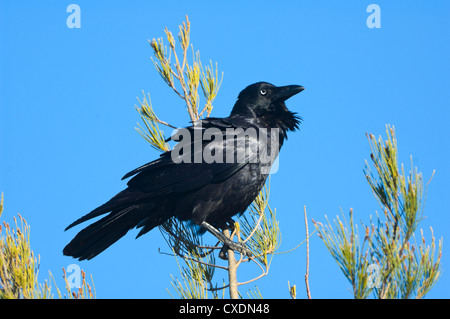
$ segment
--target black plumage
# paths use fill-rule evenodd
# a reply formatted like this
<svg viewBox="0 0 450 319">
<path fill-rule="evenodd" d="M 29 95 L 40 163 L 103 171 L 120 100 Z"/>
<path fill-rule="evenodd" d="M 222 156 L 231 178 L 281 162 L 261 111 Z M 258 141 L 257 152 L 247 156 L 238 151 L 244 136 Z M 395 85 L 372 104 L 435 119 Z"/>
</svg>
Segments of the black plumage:
<svg viewBox="0 0 450 319">
<path fill-rule="evenodd" d="M 287 136 L 287 132 L 297 130 L 301 118 L 286 108 L 284 101 L 293 95 L 302 91 L 303 87 L 296 85 L 277 87 L 264 81 L 249 86 L 240 93 L 229 117 L 225 118 L 207 118 L 196 122 L 191 126 L 179 131 L 179 137 L 190 134 L 193 139 L 179 141 L 173 150 L 164 153 L 157 159 L 126 174 L 123 179 L 131 177 L 126 188 L 104 204 L 69 225 L 66 230 L 90 219 L 101 215 L 108 214 L 79 232 L 71 242 L 64 248 L 63 253 L 81 260 L 93 258 L 126 234 L 132 228 L 140 228 L 139 237 L 172 217 L 176 217 L 180 220 L 188 220 L 200 226 L 208 224 L 219 229 L 224 228 L 233 216 L 244 212 L 258 194 L 264 185 L 270 168 Z M 261 152 L 269 155 L 265 159 L 261 159 Z M 214 160 L 206 158 L 208 153 Z M 255 131 L 256 135 L 247 133 Z"/>
</svg>

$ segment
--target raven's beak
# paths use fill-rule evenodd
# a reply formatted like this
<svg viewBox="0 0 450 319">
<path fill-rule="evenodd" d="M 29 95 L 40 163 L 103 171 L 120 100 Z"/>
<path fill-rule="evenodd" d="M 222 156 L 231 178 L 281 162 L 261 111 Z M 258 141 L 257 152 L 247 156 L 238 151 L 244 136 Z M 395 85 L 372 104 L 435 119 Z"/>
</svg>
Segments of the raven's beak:
<svg viewBox="0 0 450 319">
<path fill-rule="evenodd" d="M 277 87 L 276 90 L 274 97 L 275 100 L 280 100 L 284 101 L 296 94 L 299 93 L 305 89 L 303 86 L 295 85 L 289 85 L 287 86 Z"/>
</svg>

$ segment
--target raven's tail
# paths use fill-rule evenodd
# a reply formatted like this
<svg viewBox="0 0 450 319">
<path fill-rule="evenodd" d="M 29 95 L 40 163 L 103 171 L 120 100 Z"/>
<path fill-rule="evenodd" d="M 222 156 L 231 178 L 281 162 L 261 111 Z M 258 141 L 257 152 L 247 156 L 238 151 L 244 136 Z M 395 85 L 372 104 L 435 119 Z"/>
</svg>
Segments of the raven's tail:
<svg viewBox="0 0 450 319">
<path fill-rule="evenodd" d="M 144 226 L 140 234 L 145 230 L 145 233 L 159 224 L 161 220 L 157 218 L 151 218 L 155 207 L 153 203 L 140 204 L 135 193 L 128 192 L 128 190 L 124 190 L 113 198 L 108 202 L 82 217 L 67 227 L 66 230 L 80 223 L 103 214 L 110 213 L 106 216 L 79 232 L 63 250 L 64 255 L 71 256 L 80 260 L 89 259 L 95 257 L 122 237 L 131 229 L 137 226 L 139 227 Z"/>
</svg>

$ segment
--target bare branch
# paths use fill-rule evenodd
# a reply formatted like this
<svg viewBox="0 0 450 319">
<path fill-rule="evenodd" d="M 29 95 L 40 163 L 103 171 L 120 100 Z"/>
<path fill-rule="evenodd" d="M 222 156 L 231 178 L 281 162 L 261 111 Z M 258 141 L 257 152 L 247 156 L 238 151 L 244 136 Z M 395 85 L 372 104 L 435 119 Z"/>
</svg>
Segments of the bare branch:
<svg viewBox="0 0 450 319">
<path fill-rule="evenodd" d="M 312 299 L 311 298 L 309 283 L 309 232 L 308 221 L 307 217 L 306 206 L 304 206 L 305 227 L 306 229 L 306 271 L 305 278 L 306 290 L 308 299 Z"/>
</svg>

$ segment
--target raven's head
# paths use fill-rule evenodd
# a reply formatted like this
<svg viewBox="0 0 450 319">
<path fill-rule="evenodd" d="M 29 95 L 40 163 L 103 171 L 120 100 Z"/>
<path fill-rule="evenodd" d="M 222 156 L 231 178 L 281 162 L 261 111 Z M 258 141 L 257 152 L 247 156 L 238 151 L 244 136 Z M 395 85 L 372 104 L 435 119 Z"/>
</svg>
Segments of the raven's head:
<svg viewBox="0 0 450 319">
<path fill-rule="evenodd" d="M 266 82 L 258 82 L 247 87 L 239 94 L 238 99 L 231 113 L 231 116 L 238 115 L 255 118 L 260 118 L 265 120 L 273 127 L 278 127 L 284 131 L 297 129 L 301 119 L 294 113 L 289 111 L 285 104 L 285 100 L 304 90 L 304 87 L 297 85 L 291 85 L 278 87 Z"/>
</svg>

